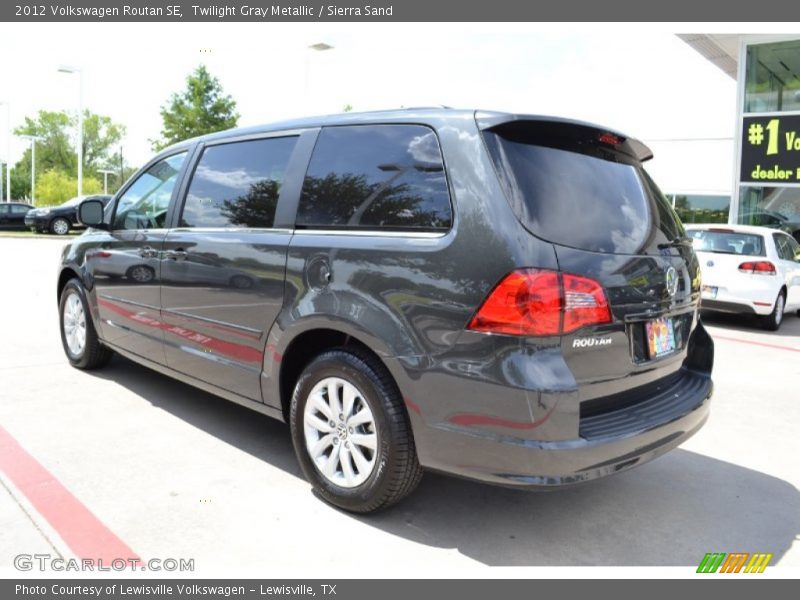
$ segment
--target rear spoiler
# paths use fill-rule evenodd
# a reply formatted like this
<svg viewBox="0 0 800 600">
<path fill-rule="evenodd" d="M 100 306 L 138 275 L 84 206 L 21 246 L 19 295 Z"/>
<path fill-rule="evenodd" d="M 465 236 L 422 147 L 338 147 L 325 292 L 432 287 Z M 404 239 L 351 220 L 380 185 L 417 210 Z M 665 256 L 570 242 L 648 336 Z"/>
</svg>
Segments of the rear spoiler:
<svg viewBox="0 0 800 600">
<path fill-rule="evenodd" d="M 475 118 L 478 128 L 482 131 L 491 130 L 501 132 L 527 130 L 539 136 L 547 136 L 552 132 L 552 136 L 580 143 L 586 141 L 610 143 L 616 151 L 626 155 L 640 162 L 644 162 L 653 158 L 653 153 L 649 147 L 639 140 L 600 126 L 585 122 L 548 116 L 500 113 L 483 111 L 476 111 Z"/>
</svg>

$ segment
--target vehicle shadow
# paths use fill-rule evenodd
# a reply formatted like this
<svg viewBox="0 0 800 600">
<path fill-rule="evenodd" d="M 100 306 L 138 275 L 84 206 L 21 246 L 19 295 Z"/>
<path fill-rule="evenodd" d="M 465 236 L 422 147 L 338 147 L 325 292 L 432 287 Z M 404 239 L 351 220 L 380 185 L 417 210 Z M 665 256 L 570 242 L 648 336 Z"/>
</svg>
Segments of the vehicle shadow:
<svg viewBox="0 0 800 600">
<path fill-rule="evenodd" d="M 769 331 L 764 329 L 759 321 L 758 317 L 751 315 L 739 315 L 723 313 L 704 312 L 702 314 L 702 320 L 704 324 L 733 331 L 739 331 L 745 333 L 757 333 L 772 337 L 793 337 L 800 336 L 800 319 L 796 316 L 794 311 L 785 313 L 781 328 L 777 331 Z"/>
<path fill-rule="evenodd" d="M 399 505 L 372 516 L 341 515 L 420 544 L 455 550 L 486 565 L 503 566 L 610 565 L 621 566 L 696 566 L 707 552 L 771 552 L 775 565 L 800 534 L 800 492 L 789 483 L 766 474 L 680 449 L 640 468 L 582 486 L 551 492 L 534 493 L 485 485 L 427 472 L 416 492 Z M 117 356 L 105 370 L 90 372 L 95 376 L 111 380 L 194 427 L 294 476 L 303 477 L 295 458 L 287 426 L 262 415 L 156 373 Z"/>
</svg>

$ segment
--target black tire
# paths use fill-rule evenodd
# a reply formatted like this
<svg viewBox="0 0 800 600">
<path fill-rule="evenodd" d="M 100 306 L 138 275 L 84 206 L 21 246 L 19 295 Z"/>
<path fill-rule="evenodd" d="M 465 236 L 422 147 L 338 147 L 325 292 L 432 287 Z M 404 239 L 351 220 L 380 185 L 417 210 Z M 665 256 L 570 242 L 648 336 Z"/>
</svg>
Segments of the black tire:
<svg viewBox="0 0 800 600">
<path fill-rule="evenodd" d="M 762 316 L 761 320 L 763 328 L 770 331 L 777 331 L 780 327 L 783 321 L 785 307 L 786 293 L 782 290 L 779 294 L 776 300 L 775 305 L 771 314 L 766 316 Z"/>
<path fill-rule="evenodd" d="M 229 281 L 230 287 L 238 289 L 251 289 L 254 284 L 253 279 L 245 275 L 240 275 L 238 274 L 231 277 Z"/>
<path fill-rule="evenodd" d="M 422 469 L 418 461 L 409 419 L 396 384 L 387 370 L 375 357 L 356 349 L 346 347 L 327 351 L 316 357 L 305 369 L 297 382 L 291 402 L 290 421 L 293 444 L 303 472 L 319 496 L 331 504 L 353 513 L 371 513 L 390 506 L 400 501 L 415 489 L 422 477 Z M 316 384 L 329 377 L 340 378 L 355 386 L 374 417 L 377 439 L 374 466 L 370 475 L 360 486 L 348 488 L 336 485 L 322 474 L 311 458 L 306 447 L 304 429 L 304 411 L 311 392 Z"/>
<path fill-rule="evenodd" d="M 66 235 L 70 230 L 71 225 L 68 219 L 62 217 L 58 217 L 52 220 L 49 227 L 50 232 L 57 235 Z"/>
<path fill-rule="evenodd" d="M 87 370 L 99 368 L 107 364 L 114 352 L 101 343 L 94 327 L 86 298 L 85 290 L 80 280 L 74 278 L 69 280 L 62 291 L 59 303 L 59 320 L 62 345 L 65 353 L 71 365 L 77 368 Z M 65 307 L 70 296 L 77 297 L 83 308 L 85 319 L 85 343 L 82 350 L 78 352 L 73 352 L 68 345 L 65 329 Z"/>
<path fill-rule="evenodd" d="M 126 278 L 137 283 L 144 284 L 152 282 L 155 278 L 155 273 L 154 269 L 147 265 L 135 265 L 129 268 L 126 272 Z"/>
</svg>

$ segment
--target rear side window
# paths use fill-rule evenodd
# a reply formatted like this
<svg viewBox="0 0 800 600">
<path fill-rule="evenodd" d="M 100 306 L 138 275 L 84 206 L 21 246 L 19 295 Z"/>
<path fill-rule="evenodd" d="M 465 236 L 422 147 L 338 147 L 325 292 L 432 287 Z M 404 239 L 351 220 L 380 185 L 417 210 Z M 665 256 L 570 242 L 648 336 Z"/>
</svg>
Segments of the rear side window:
<svg viewBox="0 0 800 600">
<path fill-rule="evenodd" d="M 773 235 L 776 247 L 779 257 L 785 260 L 794 261 L 798 260 L 797 251 L 797 244 L 794 239 L 790 238 L 788 235 L 774 233 Z"/>
<path fill-rule="evenodd" d="M 296 136 L 234 142 L 209 146 L 205 148 L 192 177 L 180 221 L 180 227 L 239 228 L 269 228 L 273 226 L 278 199 L 288 163 L 296 142 Z"/>
<path fill-rule="evenodd" d="M 738 233 L 733 231 L 717 230 L 688 230 L 688 235 L 693 241 L 694 250 L 718 253 L 752 256 L 766 256 L 764 241 L 762 236 L 755 234 Z"/>
<path fill-rule="evenodd" d="M 10 209 L 12 214 L 24 214 L 28 212 L 33 207 L 21 205 L 11 205 Z"/>
<path fill-rule="evenodd" d="M 634 254 L 650 251 L 656 243 L 668 242 L 683 236 L 683 227 L 666 199 L 636 160 L 604 143 L 600 134 L 595 130 L 562 124 L 540 124 L 536 122 L 523 122 L 503 126 L 484 132 L 484 139 L 506 193 L 518 218 L 534 235 L 557 244 L 599 252 Z"/>
<path fill-rule="evenodd" d="M 304 182 L 297 217 L 298 228 L 393 230 L 422 230 L 445 231 L 451 226 L 452 212 L 441 152 L 436 135 L 427 127 L 415 125 L 338 126 L 323 129 L 317 141 Z"/>
</svg>

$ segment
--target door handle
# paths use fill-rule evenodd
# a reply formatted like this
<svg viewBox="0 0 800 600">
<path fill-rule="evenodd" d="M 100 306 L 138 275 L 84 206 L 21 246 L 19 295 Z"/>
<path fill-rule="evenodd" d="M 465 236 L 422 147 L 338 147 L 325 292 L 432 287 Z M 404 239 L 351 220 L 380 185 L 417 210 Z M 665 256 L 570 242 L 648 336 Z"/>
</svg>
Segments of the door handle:
<svg viewBox="0 0 800 600">
<path fill-rule="evenodd" d="M 177 261 L 181 261 L 187 258 L 188 254 L 185 250 L 181 249 L 174 250 L 170 250 L 165 253 L 166 258 Z"/>
<path fill-rule="evenodd" d="M 158 255 L 158 251 L 149 246 L 143 246 L 139 251 L 139 255 L 143 258 L 156 258 Z"/>
</svg>

